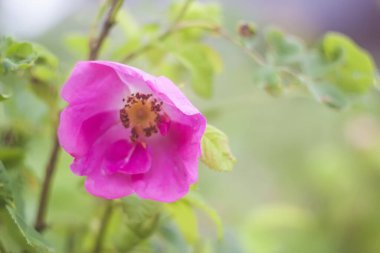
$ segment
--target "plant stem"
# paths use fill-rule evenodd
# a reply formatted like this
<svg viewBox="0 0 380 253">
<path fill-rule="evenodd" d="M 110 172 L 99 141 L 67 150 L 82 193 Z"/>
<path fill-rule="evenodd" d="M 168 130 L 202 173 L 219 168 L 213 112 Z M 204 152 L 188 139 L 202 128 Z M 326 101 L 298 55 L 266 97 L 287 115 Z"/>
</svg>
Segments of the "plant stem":
<svg viewBox="0 0 380 253">
<path fill-rule="evenodd" d="M 263 58 L 257 53 L 256 52 L 251 50 L 245 46 L 225 31 L 221 29 L 219 29 L 217 33 L 218 33 L 219 36 L 225 39 L 241 49 L 251 58 L 258 64 L 263 66 L 267 65 L 267 64 Z"/>
<path fill-rule="evenodd" d="M 94 247 L 92 251 L 93 253 L 97 253 L 101 252 L 103 245 L 103 243 L 107 228 L 109 222 L 112 215 L 113 207 L 113 202 L 110 200 L 109 199 L 106 206 L 102 217 L 101 222 L 98 233 L 95 239 L 95 242 Z"/>
<path fill-rule="evenodd" d="M 38 208 L 34 226 L 37 231 L 42 232 L 46 229 L 46 210 L 47 210 L 50 188 L 54 172 L 56 168 L 57 161 L 60 150 L 60 147 L 57 135 L 57 131 L 55 129 L 54 134 L 54 141 L 52 150 L 49 157 L 48 163 L 45 170 L 45 175 L 39 200 Z M 112 0 L 110 9 L 103 24 L 99 35 L 96 39 L 91 41 L 90 46 L 90 53 L 88 59 L 93 60 L 97 59 L 100 50 L 103 43 L 105 39 L 108 35 L 111 29 L 115 23 L 115 18 L 117 13 L 122 6 L 123 0 Z"/>
<path fill-rule="evenodd" d="M 144 45 L 133 52 L 132 52 L 123 58 L 122 62 L 127 62 L 135 58 L 141 54 L 153 48 L 154 44 L 160 41 L 162 41 L 174 33 L 178 31 L 178 25 L 188 10 L 194 0 L 187 0 L 183 5 L 177 16 L 164 32 L 163 32 L 156 38 L 150 41 Z"/>
<path fill-rule="evenodd" d="M 54 136 L 55 136 L 52 150 L 46 167 L 44 180 L 40 196 L 38 209 L 35 221 L 35 225 L 34 226 L 37 231 L 42 232 L 43 232 L 46 227 L 46 221 L 45 223 L 46 214 L 46 210 L 48 205 L 48 201 L 51 183 L 52 179 L 55 169 L 60 149 L 59 144 L 58 138 L 55 130 L 54 132 Z"/>
<path fill-rule="evenodd" d="M 123 3 L 123 0 L 112 0 L 111 5 L 106 17 L 100 30 L 100 32 L 97 38 L 95 39 L 90 39 L 89 45 L 90 49 L 88 60 L 96 60 L 98 57 L 99 52 L 104 42 L 104 41 L 109 34 L 110 31 L 114 25 L 115 24 L 116 16 Z"/>
</svg>

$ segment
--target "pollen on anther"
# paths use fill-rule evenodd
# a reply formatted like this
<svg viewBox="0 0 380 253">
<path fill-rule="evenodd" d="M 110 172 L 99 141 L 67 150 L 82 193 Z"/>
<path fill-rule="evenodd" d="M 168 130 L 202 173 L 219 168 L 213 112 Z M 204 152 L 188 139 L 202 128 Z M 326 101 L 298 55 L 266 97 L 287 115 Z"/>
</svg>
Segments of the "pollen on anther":
<svg viewBox="0 0 380 253">
<path fill-rule="evenodd" d="M 158 133 L 158 129 L 157 125 L 160 121 L 161 116 L 160 115 L 162 112 L 163 102 L 158 100 L 151 95 L 153 94 L 145 94 L 137 92 L 138 93 L 131 93 L 128 97 L 123 99 L 124 105 L 120 112 L 120 119 L 122 123 L 125 128 L 131 128 L 131 132 L 130 139 L 134 142 L 138 140 L 143 136 L 148 137 L 152 136 L 154 134 Z"/>
</svg>

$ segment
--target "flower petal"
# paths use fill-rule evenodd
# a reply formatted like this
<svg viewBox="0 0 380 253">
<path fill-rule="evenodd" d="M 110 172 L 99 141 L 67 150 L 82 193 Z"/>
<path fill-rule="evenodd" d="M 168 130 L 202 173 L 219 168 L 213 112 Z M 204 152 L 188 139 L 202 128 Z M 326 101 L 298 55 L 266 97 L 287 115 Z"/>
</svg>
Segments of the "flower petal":
<svg viewBox="0 0 380 253">
<path fill-rule="evenodd" d="M 86 103 L 92 103 L 97 105 L 101 108 L 121 108 L 122 100 L 129 92 L 128 86 L 113 69 L 106 65 L 95 62 L 79 62 L 75 66 L 71 75 L 62 89 L 61 95 L 65 100 L 71 104 Z"/>
<path fill-rule="evenodd" d="M 128 136 L 129 132 L 120 124 L 118 124 L 111 127 L 100 136 L 97 139 L 86 154 L 82 156 L 75 157 L 74 161 L 71 165 L 71 170 L 76 174 L 82 176 L 86 176 L 90 174 L 94 170 L 106 168 L 106 163 L 103 168 L 99 166 L 105 161 L 107 149 L 111 146 L 111 144 L 121 140 L 123 136 Z M 111 173 L 105 171 L 109 174 Z"/>
<path fill-rule="evenodd" d="M 70 105 L 63 110 L 60 116 L 60 124 L 58 130 L 58 135 L 60 144 L 67 152 L 76 157 L 82 156 L 86 154 L 97 139 L 112 126 L 119 123 L 118 111 L 107 111 L 99 112 L 99 108 L 94 105 L 79 104 L 77 105 Z"/>
<path fill-rule="evenodd" d="M 188 192 L 190 184 L 194 183 L 197 179 L 198 175 L 198 158 L 201 152 L 198 134 L 203 134 L 204 128 L 203 123 L 204 119 L 201 115 L 198 122 L 191 126 L 178 123 L 172 122 L 168 135 L 163 138 L 156 139 L 148 143 L 152 151 L 152 167 L 148 173 L 132 176 L 133 187 L 137 195 L 143 198 L 166 202 L 172 202 L 182 197 Z"/>
<path fill-rule="evenodd" d="M 132 175 L 132 179 L 133 187 L 137 195 L 142 198 L 165 202 L 172 202 L 184 196 L 189 191 L 189 177 L 183 165 L 177 157 L 172 153 L 170 157 L 162 151 L 156 150 L 153 153 L 152 162 L 153 166 L 149 172 L 142 174 Z"/>
<path fill-rule="evenodd" d="M 147 149 L 140 144 L 132 144 L 125 140 L 119 140 L 110 146 L 106 154 L 107 170 L 112 173 L 135 174 L 146 173 L 150 169 L 151 165 L 151 158 L 149 154 Z"/>
<path fill-rule="evenodd" d="M 146 82 L 150 88 L 163 102 L 168 104 L 180 110 L 183 114 L 188 115 L 192 115 L 200 113 L 191 103 L 180 90 L 172 81 L 165 77 L 157 77 L 154 83 Z"/>
<path fill-rule="evenodd" d="M 94 169 L 88 176 L 85 182 L 85 187 L 88 192 L 96 196 L 101 197 L 108 199 L 113 199 L 122 197 L 127 196 L 133 193 L 133 189 L 131 187 L 130 176 L 126 175 L 120 173 L 108 174 L 104 172 L 105 170 L 100 167 L 98 169 Z"/>
</svg>

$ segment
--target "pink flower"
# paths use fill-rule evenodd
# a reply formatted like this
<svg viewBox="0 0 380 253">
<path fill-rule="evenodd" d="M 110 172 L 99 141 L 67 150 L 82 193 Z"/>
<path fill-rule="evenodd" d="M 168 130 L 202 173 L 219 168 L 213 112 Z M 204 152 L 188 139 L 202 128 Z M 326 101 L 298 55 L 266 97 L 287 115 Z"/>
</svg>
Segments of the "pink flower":
<svg viewBox="0 0 380 253">
<path fill-rule="evenodd" d="M 78 63 L 63 88 L 61 95 L 69 104 L 61 114 L 58 134 L 60 143 L 64 150 L 75 158 L 70 168 L 75 174 L 86 177 L 85 186 L 88 192 L 96 196 L 111 199 L 127 196 L 134 193 L 143 198 L 166 202 L 176 201 L 187 193 L 190 185 L 196 182 L 198 173 L 197 169 L 200 152 L 200 141 L 205 129 L 206 121 L 204 116 L 199 112 L 170 80 L 164 77 L 155 77 L 135 68 L 113 62 L 99 61 Z"/>
</svg>

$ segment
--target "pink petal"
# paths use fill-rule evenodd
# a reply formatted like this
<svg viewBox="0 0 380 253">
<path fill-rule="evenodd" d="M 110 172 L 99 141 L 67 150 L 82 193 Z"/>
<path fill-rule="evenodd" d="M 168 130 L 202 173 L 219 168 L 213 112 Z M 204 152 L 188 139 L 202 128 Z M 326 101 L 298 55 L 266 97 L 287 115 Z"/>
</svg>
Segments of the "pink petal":
<svg viewBox="0 0 380 253">
<path fill-rule="evenodd" d="M 116 172 L 126 174 L 138 174 L 147 172 L 151 166 L 151 158 L 149 154 L 147 149 L 140 144 L 132 144 L 125 140 L 119 140 L 110 146 L 106 154 L 107 168 L 112 174 Z"/>
<path fill-rule="evenodd" d="M 113 69 L 105 65 L 94 62 L 79 62 L 74 68 L 72 73 L 62 89 L 61 95 L 65 100 L 71 104 L 86 103 L 90 103 L 95 104 L 104 110 L 108 108 L 121 108 L 123 98 L 129 94 L 128 86 Z"/>
<path fill-rule="evenodd" d="M 130 176 L 118 173 L 113 174 L 109 174 L 105 173 L 103 169 L 99 165 L 99 168 L 93 170 L 88 176 L 85 182 L 85 187 L 88 192 L 93 195 L 104 198 L 109 199 L 113 199 L 122 197 L 127 196 L 133 193 L 133 189 L 131 187 Z"/>
<path fill-rule="evenodd" d="M 61 146 L 69 153 L 74 156 L 82 156 L 86 154 L 97 139 L 112 126 L 119 123 L 119 115 L 118 111 L 99 111 L 99 108 L 95 105 L 80 104 L 76 105 L 70 105 L 63 110 L 60 116 L 60 124 L 58 130 L 58 135 Z"/>
<path fill-rule="evenodd" d="M 192 126 L 184 125 L 179 123 L 173 122 L 167 136 L 164 138 L 157 139 L 148 143 L 152 151 L 152 167 L 147 173 L 139 175 L 132 176 L 133 185 L 137 195 L 143 198 L 166 202 L 172 202 L 184 196 L 189 191 L 189 186 L 197 180 L 198 172 L 198 158 L 200 155 L 200 144 L 198 135 L 204 132 L 204 126 L 198 122 Z M 199 117 L 199 121 L 203 121 L 204 117 Z"/>
<path fill-rule="evenodd" d="M 110 67 L 118 74 L 119 78 L 125 82 L 130 89 L 137 89 L 141 92 L 146 92 L 153 93 L 156 97 L 161 98 L 163 102 L 175 107 L 179 109 L 182 113 L 186 115 L 190 115 L 199 114 L 199 112 L 191 103 L 180 90 L 172 81 L 165 77 L 155 77 L 143 71 L 133 67 L 117 63 L 105 61 L 96 61 L 92 64 L 98 64 L 104 66 Z"/>
<path fill-rule="evenodd" d="M 172 81 L 165 77 L 157 77 L 154 83 L 147 83 L 150 88 L 163 102 L 176 108 L 180 110 L 183 114 L 187 115 L 191 115 L 200 114 L 200 113 L 191 103 L 180 90 Z"/>
<path fill-rule="evenodd" d="M 152 163 L 153 165 L 150 171 L 144 174 L 132 175 L 133 188 L 138 196 L 142 198 L 165 202 L 172 202 L 184 196 L 189 190 L 189 177 L 179 158 L 176 157 L 176 154 L 173 154 L 169 157 L 163 150 L 155 149 L 152 155 Z"/>
<path fill-rule="evenodd" d="M 99 136 L 85 155 L 77 157 L 75 157 L 74 161 L 71 166 L 72 171 L 76 174 L 81 176 L 85 176 L 89 174 L 94 170 L 103 169 L 99 164 L 103 164 L 107 150 L 112 144 L 123 138 L 123 136 L 129 136 L 129 132 L 120 124 L 118 124 L 111 127 L 101 135 Z"/>
</svg>

